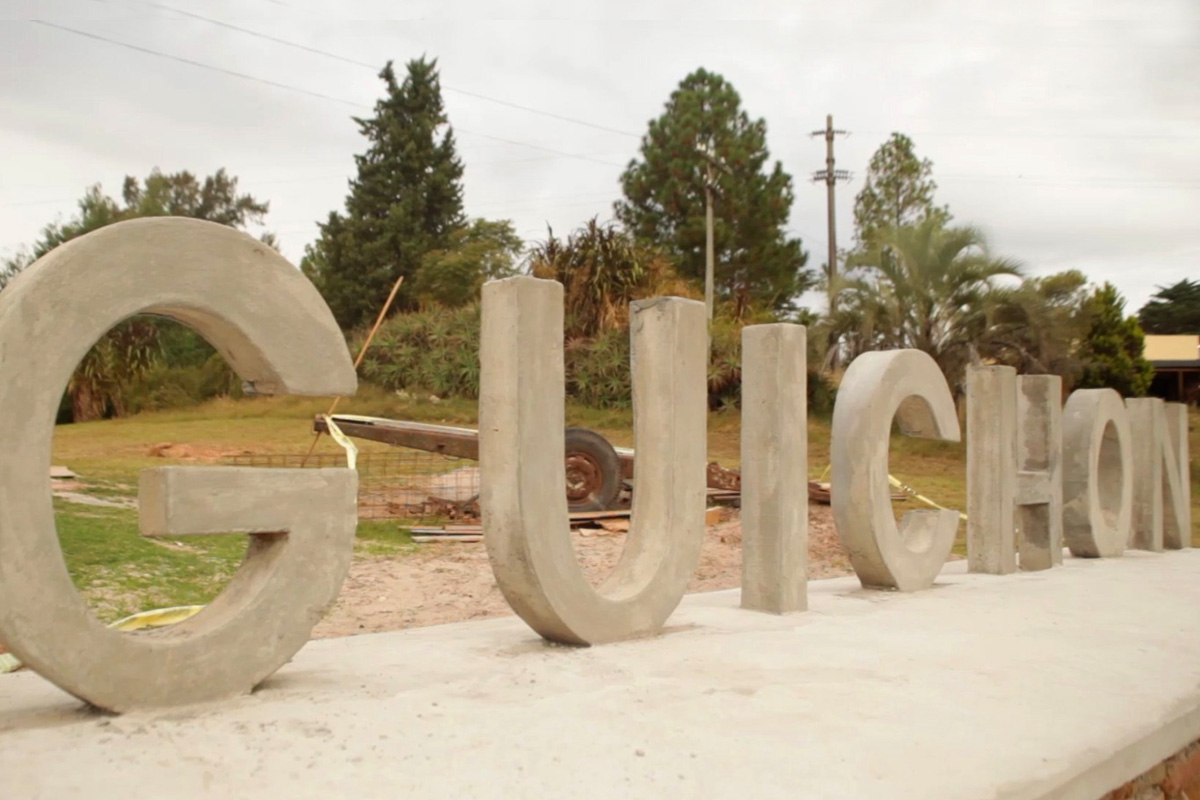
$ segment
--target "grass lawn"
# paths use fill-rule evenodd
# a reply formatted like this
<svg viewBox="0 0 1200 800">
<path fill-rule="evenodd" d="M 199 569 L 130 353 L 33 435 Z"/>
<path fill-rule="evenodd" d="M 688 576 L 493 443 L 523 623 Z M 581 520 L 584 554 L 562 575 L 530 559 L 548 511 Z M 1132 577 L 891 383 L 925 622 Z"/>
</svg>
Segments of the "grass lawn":
<svg viewBox="0 0 1200 800">
<path fill-rule="evenodd" d="M 328 408 L 328 399 L 284 397 L 212 402 L 189 410 L 141 415 L 132 418 L 58 427 L 53 446 L 53 463 L 69 466 L 88 484 L 87 493 L 109 499 L 135 496 L 139 470 L 182 462 L 149 454 L 152 447 L 167 443 L 189 446 L 198 455 L 246 453 L 281 454 L 304 453 L 312 442 L 311 419 Z M 136 510 L 100 507 L 55 500 L 60 540 L 70 573 L 99 618 L 106 621 L 149 608 L 208 602 L 228 581 L 242 559 L 247 544 L 243 536 L 186 537 L 167 541 L 144 539 L 138 535 Z M 890 471 L 899 479 L 948 508 L 966 509 L 964 445 L 898 437 L 892 443 Z M 342 402 L 338 412 L 463 425 L 475 424 L 475 402 L 403 399 L 365 386 L 359 397 Z M 402 555 L 416 547 L 396 522 L 360 522 L 358 551 L 370 555 Z M 632 416 L 627 412 L 606 412 L 567 406 L 567 423 L 598 429 L 618 445 L 632 446 Z M 724 411 L 709 417 L 709 457 L 729 467 L 739 463 L 739 416 Z M 828 465 L 829 420 L 813 416 L 809 423 L 809 476 L 818 478 Z M 1200 413 L 1190 416 L 1190 451 L 1192 458 L 1193 544 L 1200 547 Z M 341 452 L 326 436 L 321 438 L 317 452 Z M 363 452 L 386 450 L 386 446 L 359 441 Z M 897 505 L 898 511 L 921 507 L 912 501 Z M 957 550 L 965 553 L 962 524 Z"/>
</svg>

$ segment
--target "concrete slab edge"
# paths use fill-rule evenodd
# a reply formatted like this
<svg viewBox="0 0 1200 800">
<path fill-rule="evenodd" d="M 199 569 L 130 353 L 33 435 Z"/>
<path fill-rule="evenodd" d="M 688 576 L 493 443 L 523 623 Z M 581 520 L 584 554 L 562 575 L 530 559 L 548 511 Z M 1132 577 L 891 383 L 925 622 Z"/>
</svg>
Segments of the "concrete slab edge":
<svg viewBox="0 0 1200 800">
<path fill-rule="evenodd" d="M 1147 734 L 1128 743 L 1120 750 L 1108 755 L 1098 754 L 1098 760 L 1080 766 L 1058 780 L 1042 778 L 1009 787 L 1001 787 L 996 796 L 997 800 L 1097 800 L 1110 791 L 1139 776 L 1200 738 L 1200 698 L 1193 696 L 1189 701 L 1189 705 L 1172 718 L 1152 728 Z"/>
</svg>

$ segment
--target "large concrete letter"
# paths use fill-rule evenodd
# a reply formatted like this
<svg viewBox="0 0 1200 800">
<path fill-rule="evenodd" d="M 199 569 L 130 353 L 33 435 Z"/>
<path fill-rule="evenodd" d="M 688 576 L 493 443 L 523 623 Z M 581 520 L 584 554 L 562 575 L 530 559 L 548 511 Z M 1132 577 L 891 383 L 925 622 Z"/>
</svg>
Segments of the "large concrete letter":
<svg viewBox="0 0 1200 800">
<path fill-rule="evenodd" d="M 807 608 L 807 509 L 806 331 L 803 326 L 785 324 L 747 326 L 742 333 L 741 519 L 743 536 L 741 605 L 745 608 L 776 613 L 800 612 Z"/>
<path fill-rule="evenodd" d="M 1192 530 L 1191 509 L 1191 488 L 1187 408 L 1186 404 L 1170 402 L 1165 404 L 1164 472 L 1175 470 L 1179 477 L 1179 485 L 1177 491 L 1169 482 L 1169 476 L 1164 475 L 1163 491 L 1171 497 L 1164 523 L 1164 546 L 1169 549 L 1182 549 L 1191 547 Z M 1167 456 L 1168 451 L 1174 458 L 1176 463 L 1171 464 Z"/>
<path fill-rule="evenodd" d="M 1190 480 L 1187 458 L 1186 407 L 1181 404 L 1166 404 L 1158 398 L 1134 398 L 1126 401 L 1132 440 L 1135 444 L 1132 456 L 1134 476 L 1131 547 L 1160 552 L 1166 547 L 1176 549 L 1188 546 L 1190 539 Z"/>
<path fill-rule="evenodd" d="M 940 370 L 931 357 L 919 350 L 903 350 L 865 353 L 852 362 L 838 391 L 831 440 L 832 485 L 831 500 L 839 535 L 863 586 L 913 591 L 930 587 L 944 564 L 956 536 L 959 512 L 951 510 L 917 510 L 906 512 L 898 528 L 892 509 L 888 479 L 889 435 L 894 417 L 905 435 L 959 441 L 960 434 L 953 397 Z"/>
<path fill-rule="evenodd" d="M 1059 375 L 1029 375 L 1017 377 L 1017 523 L 1019 534 L 1020 569 L 1027 571 L 1043 570 L 1062 563 L 1063 532 L 1062 441 L 1061 426 L 1062 404 L 1062 384 Z"/>
<path fill-rule="evenodd" d="M 481 506 L 487 550 L 499 587 L 514 610 L 544 638 L 564 643 L 597 644 L 657 632 L 678 604 L 697 565 L 704 532 L 706 470 L 706 353 L 708 340 L 703 304 L 673 297 L 633 303 L 632 318 L 634 423 L 636 444 L 633 520 L 624 553 L 612 574 L 596 589 L 588 583 L 576 559 L 569 535 L 562 453 L 564 449 L 563 289 L 557 282 L 518 277 L 486 284 L 483 291 L 480 417 Z"/>
<path fill-rule="evenodd" d="M 258 532 L 232 584 L 200 614 L 155 637 L 130 636 L 102 626 L 90 613 L 72 584 L 55 532 L 49 480 L 51 435 L 63 388 L 87 350 L 112 326 L 140 312 L 171 317 L 196 329 L 260 392 L 324 395 L 352 394 L 356 385 L 353 367 L 337 324 L 312 284 L 272 249 L 230 227 L 194 220 L 159 218 L 116 223 L 57 248 L 22 273 L 0 296 L 0 499 L 0 638 L 24 663 L 65 690 L 97 706 L 113 710 L 193 703 L 249 691 L 293 656 L 338 591 L 350 561 L 355 524 L 355 474 L 350 470 L 328 470 L 295 476 L 216 468 L 151 473 L 143 482 L 147 533 L 221 528 Z M 277 508 L 265 509 L 266 493 L 283 492 L 286 499 Z M 302 486 L 316 494 L 300 502 Z"/>
<path fill-rule="evenodd" d="M 1011 366 L 970 367 L 967 372 L 967 479 L 968 507 L 967 539 L 968 567 L 971 572 L 1007 574 L 1016 570 L 1016 541 L 1014 519 L 1016 488 L 1015 453 L 1017 424 L 1016 372 Z"/>
<path fill-rule="evenodd" d="M 1131 524 L 1133 481 L 1131 438 L 1127 412 L 1119 394 L 1111 389 L 1086 389 L 1073 392 L 1063 410 L 1062 422 L 1064 463 L 1063 478 L 1064 511 L 1063 518 L 1064 539 L 1075 557 L 1113 557 L 1122 555 L 1127 545 Z"/>
</svg>

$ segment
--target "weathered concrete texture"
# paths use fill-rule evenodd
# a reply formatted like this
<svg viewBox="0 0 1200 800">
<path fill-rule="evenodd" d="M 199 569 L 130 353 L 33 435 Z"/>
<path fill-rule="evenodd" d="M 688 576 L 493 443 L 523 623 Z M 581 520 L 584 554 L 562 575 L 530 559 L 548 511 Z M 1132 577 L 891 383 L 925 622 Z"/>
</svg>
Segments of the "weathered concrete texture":
<svg viewBox="0 0 1200 800">
<path fill-rule="evenodd" d="M 1167 500 L 1164 519 L 1164 547 L 1168 549 L 1182 549 L 1190 547 L 1192 526 L 1191 513 L 1191 485 L 1187 407 L 1184 403 L 1166 403 L 1164 408 L 1166 440 L 1162 445 L 1164 449 L 1164 481 L 1162 489 Z M 1169 479 L 1172 468 L 1179 476 L 1179 485 L 1177 489 Z M 1168 452 L 1176 459 L 1172 465 L 1167 457 Z"/>
<path fill-rule="evenodd" d="M 1133 484 L 1130 547 L 1155 552 L 1163 551 L 1163 483 L 1170 473 L 1164 474 L 1163 465 L 1164 456 L 1175 466 L 1174 453 L 1162 446 L 1166 433 L 1164 402 L 1158 398 L 1128 398 L 1126 404 L 1132 441 L 1137 443 L 1132 452 Z M 1177 473 L 1172 483 L 1178 484 Z"/>
<path fill-rule="evenodd" d="M 743 548 L 741 605 L 745 608 L 775 613 L 802 611 L 807 607 L 807 457 L 806 328 L 795 324 L 751 325 L 742 330 L 741 520 Z"/>
<path fill-rule="evenodd" d="M 521 277 L 488 283 L 483 289 L 480 419 L 481 506 L 487 551 L 501 591 L 517 613 L 542 636 L 560 643 L 595 644 L 656 633 L 677 606 L 698 563 L 703 536 L 706 483 L 706 320 L 704 304 L 672 297 L 633 303 L 632 326 L 636 489 L 630 534 L 619 564 L 599 587 L 591 586 L 581 570 L 570 541 L 562 456 L 564 445 L 563 289 L 557 282 Z"/>
<path fill-rule="evenodd" d="M 354 393 L 357 380 L 343 337 L 319 294 L 306 278 L 271 248 L 226 226 L 194 220 L 159 218 L 118 223 L 56 248 L 17 277 L 0 296 L 0 536 L 0 640 L 26 664 L 65 689 L 100 706 L 114 709 L 191 701 L 247 691 L 268 672 L 262 665 L 282 663 L 300 644 L 291 615 L 307 619 L 306 606 L 288 612 L 274 581 L 299 569 L 322 581 L 332 576 L 309 561 L 287 567 L 289 545 L 252 552 L 251 567 L 212 607 L 165 638 L 127 636 L 100 625 L 75 591 L 56 536 L 49 478 L 51 436 L 63 388 L 86 351 L 110 328 L 138 312 L 174 317 L 204 334 L 246 381 L 267 392 L 325 395 Z M 252 638 L 230 620 L 234 608 L 260 606 L 257 615 L 280 614 Z M 347 524 L 343 506 L 323 510 L 311 504 L 300 509 L 320 517 L 306 522 L 324 536 Z"/>
<path fill-rule="evenodd" d="M 959 516 L 958 511 L 907 511 L 898 528 L 894 518 L 888 481 L 888 446 L 893 417 L 906 435 L 957 441 L 960 435 L 954 402 L 944 376 L 931 357 L 916 349 L 863 353 L 850 366 L 839 389 L 831 432 L 832 507 L 839 535 L 863 586 L 913 591 L 930 587 L 953 547 Z"/>
<path fill-rule="evenodd" d="M 1132 441 L 1136 443 L 1133 454 L 1134 476 L 1131 547 L 1155 551 L 1187 547 L 1190 541 L 1190 472 L 1187 457 L 1187 435 L 1186 406 L 1176 403 L 1165 403 L 1159 398 L 1133 398 L 1126 401 L 1130 422 Z"/>
<path fill-rule="evenodd" d="M 992 574 L 1007 574 L 1016 571 L 1016 538 L 1014 516 L 1016 489 L 1017 390 L 1015 369 L 1006 366 L 968 367 L 967 376 L 967 550 L 969 571 Z"/>
<path fill-rule="evenodd" d="M 0 676 L 0 796 L 97 800 L 226 798 L 472 798 L 646 799 L 699 798 L 929 800 L 1095 800 L 1200 737 L 1200 552 L 1131 553 L 1112 562 L 1072 559 L 1054 572 L 991 576 L 966 574 L 964 561 L 948 563 L 935 591 L 904 595 L 862 592 L 853 578 L 809 582 L 809 613 L 781 616 L 743 611 L 736 591 L 685 597 L 667 635 L 587 649 L 546 646 L 514 618 L 312 642 L 255 694 L 216 705 L 111 718 L 93 715 L 34 675 Z"/>
<path fill-rule="evenodd" d="M 1063 536 L 1062 527 L 1063 496 L 1062 475 L 1062 378 L 1055 375 L 1026 375 L 1017 377 L 1017 504 L 1018 548 L 1021 569 L 1027 571 L 1043 570 L 1062 563 Z"/>
<path fill-rule="evenodd" d="M 1064 539 L 1073 554 L 1080 557 L 1113 557 L 1122 555 L 1129 539 L 1132 515 L 1133 471 L 1132 442 L 1127 411 L 1119 393 L 1110 389 L 1086 389 L 1073 392 L 1063 410 L 1063 445 L 1064 461 L 1063 480 L 1064 508 L 1063 519 Z"/>
</svg>

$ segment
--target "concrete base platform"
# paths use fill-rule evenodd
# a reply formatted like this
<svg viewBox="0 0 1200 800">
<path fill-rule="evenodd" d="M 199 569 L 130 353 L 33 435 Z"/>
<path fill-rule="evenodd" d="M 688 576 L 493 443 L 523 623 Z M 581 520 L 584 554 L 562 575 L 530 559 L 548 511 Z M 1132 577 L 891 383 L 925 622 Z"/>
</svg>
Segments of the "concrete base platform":
<svg viewBox="0 0 1200 800">
<path fill-rule="evenodd" d="M 853 578 L 809 583 L 810 612 L 785 618 L 739 610 L 737 591 L 689 596 L 659 638 L 586 649 L 547 646 L 515 618 L 313 642 L 254 695 L 217 705 L 114 717 L 94 715 L 32 673 L 0 677 L 0 796 L 16 798 L 423 798 L 795 798 L 845 799 L 1096 798 L 1200 736 L 1200 551 L 1184 551 L 1091 561 L 1069 559 L 1061 570 L 1005 576 L 965 575 L 963 561 L 949 565 L 934 590 L 908 595 L 861 591 Z"/>
</svg>

